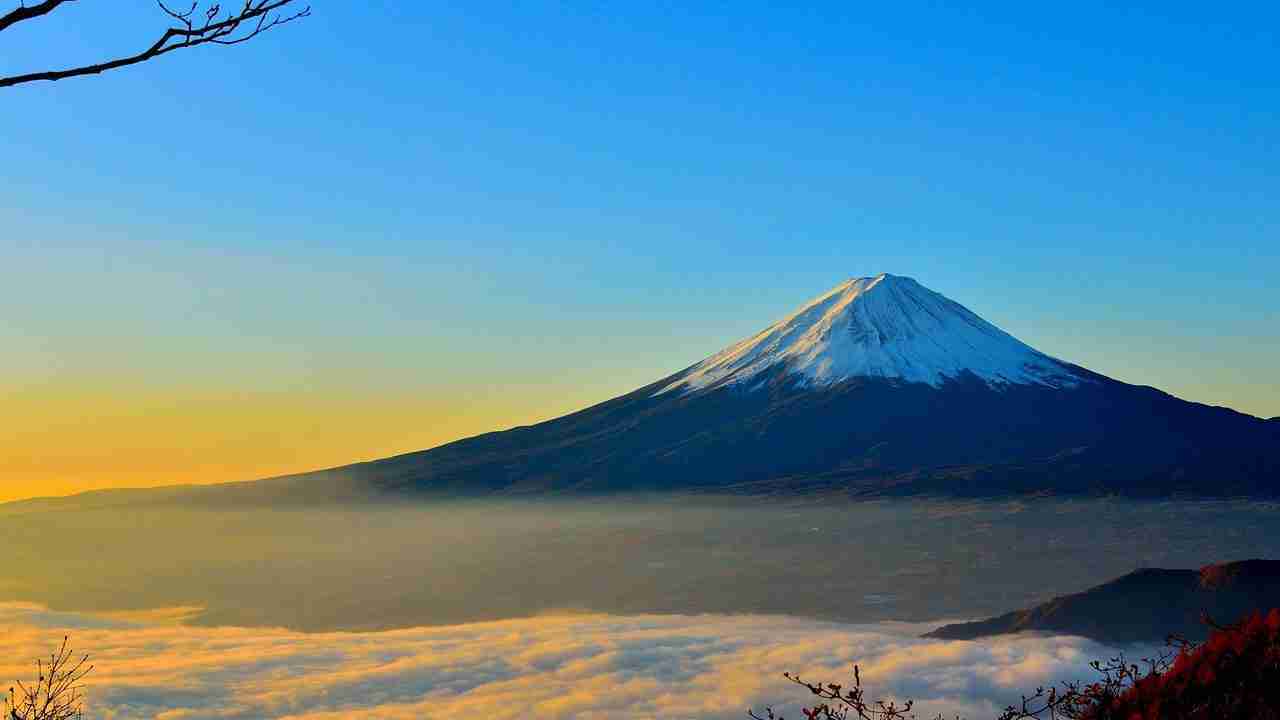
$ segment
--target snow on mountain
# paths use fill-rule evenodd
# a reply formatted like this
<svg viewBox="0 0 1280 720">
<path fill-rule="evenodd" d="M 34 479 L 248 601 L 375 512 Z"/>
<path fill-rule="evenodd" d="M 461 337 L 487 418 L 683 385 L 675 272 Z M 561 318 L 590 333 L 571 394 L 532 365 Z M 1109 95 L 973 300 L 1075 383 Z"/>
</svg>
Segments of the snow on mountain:
<svg viewBox="0 0 1280 720">
<path fill-rule="evenodd" d="M 937 387 L 967 371 L 994 387 L 1012 384 L 1074 387 L 1083 381 L 1071 367 L 1026 345 L 955 302 L 907 277 L 882 274 L 846 281 L 755 336 L 738 343 L 693 366 L 657 394 L 678 390 L 686 392 L 748 381 L 767 370 L 780 367 L 810 386 L 824 386 L 860 376 L 923 383 Z"/>
</svg>

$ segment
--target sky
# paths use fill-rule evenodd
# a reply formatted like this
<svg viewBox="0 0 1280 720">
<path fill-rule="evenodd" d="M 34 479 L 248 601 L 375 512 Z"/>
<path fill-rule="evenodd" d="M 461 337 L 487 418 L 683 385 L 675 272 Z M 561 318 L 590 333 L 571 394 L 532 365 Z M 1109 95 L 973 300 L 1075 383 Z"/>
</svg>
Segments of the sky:
<svg viewBox="0 0 1280 720">
<path fill-rule="evenodd" d="M 232 48 L 197 48 L 99 76 L 0 89 L 0 501 L 96 488 L 248 479 L 369 459 L 555 416 L 650 383 L 756 331 L 846 278 L 889 272 L 918 279 L 1041 350 L 1117 378 L 1265 417 L 1280 415 L 1280 238 L 1280 86 L 1275 79 L 1280 11 L 1274 4 L 1078 3 L 1067 9 L 1029 4 L 779 4 L 316 3 L 313 16 Z M 165 18 L 148 3 L 72 3 L 0 35 L 0 75 L 63 66 L 136 52 L 161 33 Z"/>
</svg>

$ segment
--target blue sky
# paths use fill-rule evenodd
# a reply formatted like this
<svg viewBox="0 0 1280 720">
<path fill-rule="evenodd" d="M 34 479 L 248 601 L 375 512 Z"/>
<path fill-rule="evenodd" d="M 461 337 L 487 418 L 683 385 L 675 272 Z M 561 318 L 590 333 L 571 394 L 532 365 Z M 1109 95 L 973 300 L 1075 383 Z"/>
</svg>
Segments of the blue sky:
<svg viewBox="0 0 1280 720">
<path fill-rule="evenodd" d="M 1264 416 L 1280 415 L 1280 294 L 1280 121 L 1277 6 L 1163 3 L 1119 9 L 1100 4 L 811 4 L 516 4 L 343 3 L 316 1 L 313 16 L 235 48 L 199 48 L 100 76 L 6 89 L 1 94 L 0 233 L 3 369 L 9 393 L 90 384 L 127 396 L 147 388 L 222 388 L 256 397 L 290 387 L 300 392 L 431 401 L 462 414 L 485 392 L 484 413 L 385 446 L 344 449 L 359 456 L 556 414 L 672 372 L 757 329 L 848 276 L 892 272 L 914 277 L 1049 353 L 1117 377 Z M 150 43 L 165 19 L 146 3 L 75 3 L 3 34 L 0 73 L 14 73 L 125 54 Z"/>
</svg>

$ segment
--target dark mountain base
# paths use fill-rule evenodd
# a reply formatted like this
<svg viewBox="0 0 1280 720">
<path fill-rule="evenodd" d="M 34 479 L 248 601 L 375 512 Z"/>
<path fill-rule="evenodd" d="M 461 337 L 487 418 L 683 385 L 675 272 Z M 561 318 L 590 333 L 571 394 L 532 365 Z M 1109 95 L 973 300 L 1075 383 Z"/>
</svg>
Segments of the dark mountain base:
<svg viewBox="0 0 1280 720">
<path fill-rule="evenodd" d="M 768 378 L 752 388 L 728 387 L 705 392 L 653 394 L 671 378 L 621 397 L 552 421 L 458 441 L 431 450 L 275 481 L 307 495 L 312 485 L 326 493 L 519 495 L 687 491 L 759 493 L 824 491 L 855 495 L 933 494 L 983 496 L 1046 492 L 1165 496 L 1177 494 L 1220 496 L 1273 495 L 1280 491 L 1280 425 L 1225 409 L 1186 402 L 1151 388 L 1124 384 L 1078 369 L 1089 380 L 1073 390 L 1024 385 L 994 388 L 972 377 L 950 382 L 942 387 L 863 378 L 820 389 L 801 387 L 782 375 Z"/>
</svg>

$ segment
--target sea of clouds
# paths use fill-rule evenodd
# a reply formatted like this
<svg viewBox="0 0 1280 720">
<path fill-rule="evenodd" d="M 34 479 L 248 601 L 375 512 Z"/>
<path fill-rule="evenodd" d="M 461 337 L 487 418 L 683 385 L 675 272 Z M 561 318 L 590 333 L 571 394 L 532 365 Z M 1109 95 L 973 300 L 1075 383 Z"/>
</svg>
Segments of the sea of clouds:
<svg viewBox="0 0 1280 720">
<path fill-rule="evenodd" d="M 1114 650 L 1080 638 L 1016 636 L 979 642 L 923 640 L 917 637 L 926 626 L 890 623 L 857 626 L 778 616 L 561 615 L 375 632 L 304 633 L 282 629 L 190 626 L 182 623 L 194 608 L 110 616 L 57 612 L 34 604 L 0 603 L 0 681 L 29 678 L 35 656 L 44 655 L 68 632 L 76 650 L 90 653 L 95 667 L 88 680 L 89 718 L 227 719 L 482 718 L 671 718 L 746 718 L 746 710 L 772 704 L 795 718 L 808 693 L 780 676 L 787 670 L 815 679 L 845 681 L 856 662 L 871 694 L 915 699 L 918 717 L 989 718 L 1039 685 L 1089 676 L 1088 660 L 1112 656 Z"/>
</svg>

